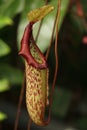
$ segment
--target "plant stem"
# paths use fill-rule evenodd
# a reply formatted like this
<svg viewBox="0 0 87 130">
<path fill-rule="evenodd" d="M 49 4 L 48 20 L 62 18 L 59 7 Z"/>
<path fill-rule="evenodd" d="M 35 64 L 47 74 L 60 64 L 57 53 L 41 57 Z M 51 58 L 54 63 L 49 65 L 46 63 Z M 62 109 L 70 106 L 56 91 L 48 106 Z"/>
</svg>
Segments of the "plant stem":
<svg viewBox="0 0 87 130">
<path fill-rule="evenodd" d="M 56 18 L 56 22 L 53 24 L 55 24 L 56 32 L 55 47 L 55 57 L 56 63 L 54 77 L 52 87 L 50 97 L 50 104 L 49 108 L 50 106 L 49 113 L 49 119 L 50 121 L 51 110 L 53 99 L 54 88 L 55 86 L 57 76 L 58 70 L 58 52 L 57 54 L 58 50 L 57 52 L 58 44 L 58 27 L 60 15 L 60 7 L 61 5 L 60 0 L 58 0 L 58 6 Z"/>
<path fill-rule="evenodd" d="M 31 125 L 32 121 L 30 117 L 29 119 L 28 126 L 27 125 L 27 130 L 30 130 Z"/>
</svg>

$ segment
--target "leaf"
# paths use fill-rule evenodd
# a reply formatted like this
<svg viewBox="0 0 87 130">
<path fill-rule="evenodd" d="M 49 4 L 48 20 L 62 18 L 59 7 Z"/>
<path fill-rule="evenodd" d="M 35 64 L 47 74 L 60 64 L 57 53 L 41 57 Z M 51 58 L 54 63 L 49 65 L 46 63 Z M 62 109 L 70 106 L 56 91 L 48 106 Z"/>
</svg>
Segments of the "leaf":
<svg viewBox="0 0 87 130">
<path fill-rule="evenodd" d="M 3 2 L 0 7 L 0 14 L 4 15 L 5 16 L 9 16 L 7 17 L 13 18 L 14 16 L 22 11 L 24 7 L 24 4 L 25 0 L 20 1 L 22 0 L 8 0 L 8 2 L 3 0 Z"/>
<path fill-rule="evenodd" d="M 9 46 L 1 39 L 0 40 L 0 57 L 4 56 L 10 53 L 10 51 L 11 51 Z"/>
<path fill-rule="evenodd" d="M 8 0 L 8 2 L 4 0 L 2 0 L 2 2 L 0 4 L 0 14 L 4 15 L 6 11 L 9 7 L 13 1 L 14 0 Z"/>
<path fill-rule="evenodd" d="M 7 115 L 2 112 L 0 112 L 0 121 L 2 121 L 6 119 L 7 117 Z"/>
<path fill-rule="evenodd" d="M 39 34 L 38 40 L 37 42 L 38 46 L 42 52 L 45 52 L 47 49 L 49 45 L 52 32 L 54 22 L 56 14 L 57 8 L 57 1 L 55 0 L 50 0 L 52 1 L 48 3 L 56 8 L 53 10 L 55 11 L 53 11 L 48 15 L 44 18 L 42 27 L 40 31 L 40 36 Z M 40 7 L 46 3 L 41 3 L 41 1 L 39 0 L 37 0 L 37 3 L 36 0 L 31 0 L 33 1 L 26 1 L 25 7 L 25 11 L 24 9 L 20 22 L 18 29 L 18 44 L 20 47 L 20 43 L 24 30 L 25 26 L 27 25 L 28 21 L 26 17 L 28 12 L 34 9 L 37 9 L 39 5 L 39 7 Z M 64 17 L 66 14 L 69 3 L 69 0 L 62 0 L 61 3 L 61 13 L 59 27 L 60 28 L 62 24 Z M 36 23 L 38 24 L 35 24 L 33 32 L 34 33 L 34 37 L 36 37 L 40 22 Z"/>
<path fill-rule="evenodd" d="M 23 79 L 23 73 L 18 69 L 14 68 L 11 66 L 7 64 L 0 64 L 0 78 L 3 79 L 3 78 L 7 80 L 8 80 L 11 85 L 17 85 L 21 84 L 21 83 Z"/>
<path fill-rule="evenodd" d="M 47 49 L 49 45 L 50 41 L 53 28 L 53 26 L 55 18 L 56 15 L 58 2 L 55 0 L 51 0 L 50 4 L 54 6 L 55 10 L 54 8 L 54 11 L 53 11 L 49 14 L 50 15 L 45 18 L 44 19 L 42 27 L 40 31 L 40 32 L 37 43 L 39 48 L 40 48 L 42 52 L 45 52 Z M 58 27 L 60 29 L 61 26 L 64 18 L 67 12 L 67 9 L 69 4 L 69 0 L 62 0 L 61 3 L 61 4 L 60 19 Z M 35 35 L 36 37 L 37 32 L 33 34 Z"/>
<path fill-rule="evenodd" d="M 0 92 L 2 92 L 6 91 L 10 89 L 9 82 L 7 79 L 0 79 Z"/>
<path fill-rule="evenodd" d="M 7 25 L 12 25 L 13 23 L 12 19 L 6 16 L 1 16 L 0 14 L 0 29 Z"/>
</svg>

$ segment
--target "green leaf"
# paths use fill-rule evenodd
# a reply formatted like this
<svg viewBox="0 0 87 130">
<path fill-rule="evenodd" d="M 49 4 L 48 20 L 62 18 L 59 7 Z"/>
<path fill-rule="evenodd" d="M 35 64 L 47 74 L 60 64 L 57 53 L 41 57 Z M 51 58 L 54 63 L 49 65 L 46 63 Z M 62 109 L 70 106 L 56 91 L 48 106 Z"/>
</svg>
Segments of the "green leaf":
<svg viewBox="0 0 87 130">
<path fill-rule="evenodd" d="M 7 79 L 0 79 L 0 92 L 2 92 L 6 91 L 10 89 L 9 82 Z"/>
<path fill-rule="evenodd" d="M 2 92 L 6 91 L 10 89 L 9 82 L 7 79 L 0 79 L 0 92 Z"/>
<path fill-rule="evenodd" d="M 3 56 L 4 56 L 10 53 L 10 51 L 11 51 L 9 46 L 1 39 L 0 40 L 0 57 Z"/>
<path fill-rule="evenodd" d="M 48 4 L 50 4 L 55 7 L 54 11 L 53 11 L 48 15 L 44 18 L 42 27 L 40 31 L 40 35 L 39 35 L 37 43 L 39 48 L 40 48 L 42 52 L 46 51 L 49 45 L 52 32 L 54 22 L 56 14 L 57 8 L 57 1 L 55 0 L 50 0 L 52 1 Z M 46 3 L 41 3 L 41 1 L 39 0 L 38 1 L 37 3 L 36 0 L 31 0 L 33 1 L 25 1 L 27 2 L 26 4 L 28 5 L 25 5 L 25 9 L 26 8 L 22 15 L 22 18 L 21 18 L 18 30 L 18 44 L 20 43 L 24 30 L 24 29 L 28 22 L 27 15 L 28 12 L 33 9 L 38 8 L 38 6 L 40 7 L 44 5 Z M 61 15 L 60 17 L 59 30 L 61 26 L 65 15 L 66 15 L 67 9 L 69 4 L 69 0 L 62 0 L 61 3 Z M 34 35 L 35 38 L 39 27 L 40 22 L 36 23 L 38 24 L 35 24 L 33 31 Z"/>
<path fill-rule="evenodd" d="M 50 4 L 54 6 L 55 8 L 55 10 L 50 13 L 46 18 L 44 18 L 43 24 L 41 29 L 40 32 L 37 43 L 39 48 L 40 48 L 42 52 L 45 52 L 47 49 L 49 45 L 50 41 L 53 28 L 53 26 L 56 14 L 57 10 L 58 1 L 55 0 L 51 0 Z M 64 18 L 66 14 L 69 3 L 69 0 L 61 0 L 61 4 L 60 19 L 58 27 L 59 26 L 58 28 L 60 29 L 61 26 Z"/>
<path fill-rule="evenodd" d="M 0 121 L 2 121 L 6 119 L 7 117 L 7 115 L 2 112 L 0 112 Z"/>
<path fill-rule="evenodd" d="M 13 23 L 12 19 L 6 16 L 1 16 L 0 14 L 0 29 L 7 25 L 12 25 Z"/>
<path fill-rule="evenodd" d="M 11 85 L 17 85 L 21 84 L 21 83 L 23 79 L 23 74 L 19 69 L 15 68 L 14 68 L 11 66 L 7 64 L 0 64 L 0 78 L 3 79 L 3 78 L 8 80 Z"/>
<path fill-rule="evenodd" d="M 7 9 L 5 14 L 8 16 L 13 17 L 17 14 L 21 12 L 23 9 L 24 8 L 24 4 L 25 0 L 20 1 L 22 0 L 14 0 L 12 4 L 11 2 L 11 6 L 10 4 L 9 9 Z"/>
<path fill-rule="evenodd" d="M 8 2 L 3 0 L 3 2 L 0 7 L 0 13 L 5 16 L 8 16 L 12 18 L 17 14 L 21 12 L 23 10 L 24 6 L 24 4 L 25 0 L 20 1 L 22 0 L 8 0 Z"/>
<path fill-rule="evenodd" d="M 7 0 L 9 1 L 2 0 L 2 2 L 0 4 L 0 14 L 5 15 L 7 9 L 9 9 L 9 7 L 13 1 L 14 0 Z"/>
</svg>

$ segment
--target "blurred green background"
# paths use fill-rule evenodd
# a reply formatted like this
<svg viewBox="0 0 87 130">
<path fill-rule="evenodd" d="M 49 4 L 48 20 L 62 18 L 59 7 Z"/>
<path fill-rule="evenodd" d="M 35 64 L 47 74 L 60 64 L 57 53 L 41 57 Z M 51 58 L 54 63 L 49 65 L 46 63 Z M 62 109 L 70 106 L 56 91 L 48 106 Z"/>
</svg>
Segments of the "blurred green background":
<svg viewBox="0 0 87 130">
<path fill-rule="evenodd" d="M 51 115 L 52 120 L 49 126 L 43 128 L 35 126 L 36 125 L 32 124 L 32 130 L 37 130 L 41 129 L 48 130 L 87 130 L 87 73 L 87 40 L 84 44 L 83 39 L 87 34 L 87 0 L 80 0 L 84 13 L 83 17 L 78 16 L 76 12 L 76 4 L 74 0 L 61 0 L 61 11 L 59 27 L 58 55 L 59 59 L 59 66 L 57 80 L 55 88 L 55 92 L 53 100 L 52 111 L 52 117 Z M 24 69 L 24 62 L 18 53 L 20 47 L 20 43 L 25 27 L 28 23 L 27 14 L 30 10 L 43 6 L 46 2 L 43 0 L 0 0 L 0 130 L 12 130 L 14 127 L 14 123 L 16 115 L 18 103 L 21 87 L 23 81 Z M 55 10 L 48 15 L 43 21 L 43 22 L 37 42 L 38 47 L 40 48 L 43 53 L 45 53 L 49 45 L 51 37 L 53 25 L 55 19 L 57 7 L 57 0 L 49 0 L 49 3 L 55 7 Z M 48 65 L 50 70 L 49 85 L 51 88 L 55 68 L 54 43 L 52 45 L 48 60 Z M 25 101 L 25 97 L 24 97 L 21 110 L 21 115 L 19 125 L 19 129 L 17 130 L 22 130 L 27 128 L 28 116 L 26 109 Z M 33 33 L 35 38 L 36 38 L 40 22 L 34 25 Z M 55 36 L 54 39 L 55 41 Z"/>
</svg>

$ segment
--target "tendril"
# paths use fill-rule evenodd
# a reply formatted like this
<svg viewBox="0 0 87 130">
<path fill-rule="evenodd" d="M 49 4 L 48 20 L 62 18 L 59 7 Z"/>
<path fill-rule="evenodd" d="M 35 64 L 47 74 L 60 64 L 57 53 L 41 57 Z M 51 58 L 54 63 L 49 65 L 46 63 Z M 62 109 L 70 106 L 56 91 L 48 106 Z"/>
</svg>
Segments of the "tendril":
<svg viewBox="0 0 87 130">
<path fill-rule="evenodd" d="M 57 52 L 58 44 L 58 27 L 60 15 L 60 6 L 61 8 L 60 4 L 61 6 L 60 0 L 58 0 L 58 7 L 56 17 L 56 18 L 55 22 L 56 20 L 55 24 L 56 32 L 55 45 L 55 57 L 56 63 L 54 77 L 52 87 L 50 97 L 50 104 L 49 108 L 50 106 L 49 111 L 49 121 L 50 119 L 51 114 L 51 110 L 53 99 L 53 97 L 54 89 L 57 77 L 58 69 L 58 52 L 57 54 L 58 50 Z M 52 37 L 53 37 L 53 36 L 52 35 Z"/>
</svg>

